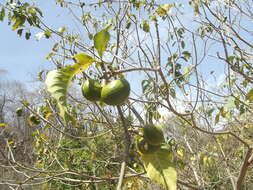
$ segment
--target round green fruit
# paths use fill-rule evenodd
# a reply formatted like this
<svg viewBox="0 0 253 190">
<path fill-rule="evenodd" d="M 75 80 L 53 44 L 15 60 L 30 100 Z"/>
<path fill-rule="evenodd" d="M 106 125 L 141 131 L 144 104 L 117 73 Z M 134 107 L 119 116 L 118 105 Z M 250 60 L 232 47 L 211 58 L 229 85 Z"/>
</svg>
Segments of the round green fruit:
<svg viewBox="0 0 253 190">
<path fill-rule="evenodd" d="M 16 110 L 16 114 L 19 118 L 20 117 L 22 116 L 22 112 L 23 112 L 22 108 L 17 108 Z"/>
<path fill-rule="evenodd" d="M 152 145 L 146 142 L 145 139 L 141 138 L 142 139 L 138 139 L 136 142 L 136 146 L 138 151 L 143 154 L 151 154 L 155 152 L 160 149 L 160 145 L 154 146 L 156 145 Z"/>
<path fill-rule="evenodd" d="M 85 98 L 90 101 L 96 101 L 100 100 L 102 87 L 101 86 L 97 81 L 90 79 L 86 80 L 85 80 L 82 86 L 82 93 Z"/>
<path fill-rule="evenodd" d="M 124 101 L 126 101 L 130 93 L 130 85 L 127 80 L 123 79 L 118 79 L 120 80 L 115 80 L 110 82 L 102 88 L 101 95 L 101 100 L 107 104 L 110 105 L 120 105 L 124 103 Z"/>
<path fill-rule="evenodd" d="M 31 124 L 35 124 L 36 125 L 40 124 L 40 120 L 39 119 L 35 114 L 31 114 L 29 117 L 29 121 Z"/>
<path fill-rule="evenodd" d="M 160 144 L 164 143 L 164 137 L 162 129 L 162 127 L 160 126 L 150 124 L 145 126 L 143 132 L 144 138 L 149 144 L 154 145 L 162 145 Z"/>
</svg>

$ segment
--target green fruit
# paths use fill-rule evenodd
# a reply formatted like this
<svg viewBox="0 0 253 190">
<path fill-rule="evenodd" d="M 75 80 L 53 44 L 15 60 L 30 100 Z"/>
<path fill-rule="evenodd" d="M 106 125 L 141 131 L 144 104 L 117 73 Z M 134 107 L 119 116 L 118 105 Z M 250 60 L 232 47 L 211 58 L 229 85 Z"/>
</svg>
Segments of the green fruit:
<svg viewBox="0 0 253 190">
<path fill-rule="evenodd" d="M 124 103 L 124 101 L 126 101 L 130 93 L 130 86 L 127 80 L 123 79 L 118 79 L 120 80 L 115 80 L 110 82 L 102 88 L 101 95 L 101 100 L 107 104 L 110 105 L 120 105 Z"/>
<path fill-rule="evenodd" d="M 20 117 L 22 116 L 22 112 L 23 112 L 22 108 L 17 108 L 16 111 L 17 116 Z"/>
<path fill-rule="evenodd" d="M 96 101 L 100 100 L 102 87 L 101 86 L 97 81 L 90 79 L 89 79 L 85 81 L 84 82 L 82 86 L 82 93 L 85 98 L 90 101 Z"/>
<path fill-rule="evenodd" d="M 164 137 L 163 133 L 162 128 L 161 126 L 158 126 L 150 124 L 144 127 L 144 131 L 143 132 L 144 138 L 149 144 L 154 145 L 161 145 L 164 141 Z"/>
<path fill-rule="evenodd" d="M 155 152 L 160 149 L 160 145 L 157 146 L 149 144 L 142 138 L 136 141 L 136 146 L 138 151 L 143 154 L 151 154 Z"/>
<path fill-rule="evenodd" d="M 35 114 L 31 114 L 29 117 L 29 121 L 31 124 L 35 124 L 36 125 L 40 124 L 40 120 L 39 119 Z"/>
</svg>

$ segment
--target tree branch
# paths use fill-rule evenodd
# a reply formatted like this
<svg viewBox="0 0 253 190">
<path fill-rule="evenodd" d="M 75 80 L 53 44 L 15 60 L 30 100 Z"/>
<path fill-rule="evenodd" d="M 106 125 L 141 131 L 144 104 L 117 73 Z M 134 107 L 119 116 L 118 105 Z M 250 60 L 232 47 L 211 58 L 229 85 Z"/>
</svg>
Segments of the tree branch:
<svg viewBox="0 0 253 190">
<path fill-rule="evenodd" d="M 251 163 L 250 161 L 249 163 L 250 159 L 250 158 L 252 155 L 253 148 L 251 148 L 253 147 L 249 148 L 247 152 L 243 163 L 242 164 L 239 175 L 237 179 L 236 186 L 236 190 L 242 190 L 242 185 L 246 175 L 248 168 Z"/>
</svg>

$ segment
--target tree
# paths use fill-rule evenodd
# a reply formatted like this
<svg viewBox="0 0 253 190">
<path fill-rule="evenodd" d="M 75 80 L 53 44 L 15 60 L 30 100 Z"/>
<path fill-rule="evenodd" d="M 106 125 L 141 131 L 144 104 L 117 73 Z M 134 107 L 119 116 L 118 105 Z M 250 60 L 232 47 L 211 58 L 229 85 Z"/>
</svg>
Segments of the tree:
<svg viewBox="0 0 253 190">
<path fill-rule="evenodd" d="M 44 37 L 57 41 L 47 57 L 55 66 L 55 70 L 40 72 L 40 81 L 45 82 L 46 88 L 41 90 L 43 100 L 40 105 L 22 103 L 24 107 L 37 116 L 41 122 L 40 127 L 30 123 L 34 130 L 32 135 L 36 161 L 31 165 L 20 164 L 12 157 L 8 158 L 11 167 L 17 166 L 24 176 L 21 182 L 9 181 L 0 182 L 14 187 L 28 186 L 34 184 L 44 184 L 44 189 L 116 189 L 146 189 L 159 184 L 159 188 L 170 189 L 229 189 L 237 190 L 253 188 L 251 167 L 253 162 L 252 145 L 252 127 L 251 114 L 253 97 L 252 82 L 252 59 L 250 39 L 253 35 L 248 22 L 252 21 L 251 1 L 190 1 L 184 4 L 172 3 L 158 3 L 152 0 L 138 1 L 134 0 L 124 1 L 115 1 L 81 2 L 57 0 L 56 4 L 69 12 L 82 32 L 62 26 L 58 29 L 49 27 L 43 19 L 43 13 L 39 8 L 26 2 L 12 1 L 1 4 L 0 20 L 4 19 L 8 12 L 9 23 L 20 36 L 26 30 L 25 38 L 30 39 L 32 29 L 41 30 L 35 35 L 37 39 Z M 84 80 L 91 79 L 99 81 L 102 85 L 118 78 L 124 78 L 130 83 L 131 95 L 123 105 L 110 106 L 101 101 L 88 101 L 81 97 L 81 85 Z M 147 154 L 137 150 L 135 145 L 143 136 L 143 129 L 146 124 L 157 124 L 162 125 L 166 142 L 159 146 L 157 150 Z M 8 145 L 7 150 L 12 153 L 13 147 Z M 140 145 L 146 147 L 145 142 Z"/>
</svg>

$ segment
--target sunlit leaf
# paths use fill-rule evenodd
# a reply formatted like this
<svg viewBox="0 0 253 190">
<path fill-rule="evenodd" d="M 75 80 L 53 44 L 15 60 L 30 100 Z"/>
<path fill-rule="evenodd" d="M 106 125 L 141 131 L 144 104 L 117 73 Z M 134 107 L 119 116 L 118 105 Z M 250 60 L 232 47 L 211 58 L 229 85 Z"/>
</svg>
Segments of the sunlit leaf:
<svg viewBox="0 0 253 190">
<path fill-rule="evenodd" d="M 64 119 L 65 122 L 72 121 L 73 121 L 73 119 L 69 113 L 67 107 L 67 91 L 69 87 L 73 77 L 77 74 L 88 68 L 88 66 L 96 60 L 86 54 L 82 53 L 79 54 L 75 55 L 74 57 L 76 60 L 76 64 L 64 67 L 64 68 L 57 70 L 53 70 L 48 73 L 45 82 L 47 89 L 50 93 L 57 101 L 60 112 L 60 116 Z"/>
<path fill-rule="evenodd" d="M 171 9 L 172 8 L 175 6 L 172 4 L 165 4 L 161 6 L 156 10 L 156 12 L 157 14 L 162 17 L 167 15 L 167 14 Z"/>
<path fill-rule="evenodd" d="M 44 115 L 44 116 L 46 119 L 53 115 L 53 113 L 51 112 L 49 112 Z"/>
<path fill-rule="evenodd" d="M 147 172 L 148 177 L 152 180 L 165 187 L 169 190 L 176 190 L 177 186 L 177 173 L 174 167 L 173 160 L 173 155 L 171 151 L 166 147 L 162 146 L 160 149 L 152 154 L 144 154 L 141 156 L 144 163 L 145 168 Z"/>
<path fill-rule="evenodd" d="M 67 27 L 63 26 L 64 27 L 60 27 L 58 30 L 58 32 L 62 35 L 67 29 Z"/>
<path fill-rule="evenodd" d="M 109 27 L 106 28 L 95 34 L 94 39 L 94 46 L 96 49 L 100 57 L 102 58 L 103 54 L 106 49 L 110 39 L 110 35 L 108 31 Z"/>
<path fill-rule="evenodd" d="M 178 149 L 177 151 L 177 155 L 181 158 L 185 157 L 184 156 L 184 150 L 182 149 Z"/>
<path fill-rule="evenodd" d="M 44 36 L 44 32 L 39 32 L 35 34 L 36 41 L 37 39 L 38 41 Z"/>
</svg>

